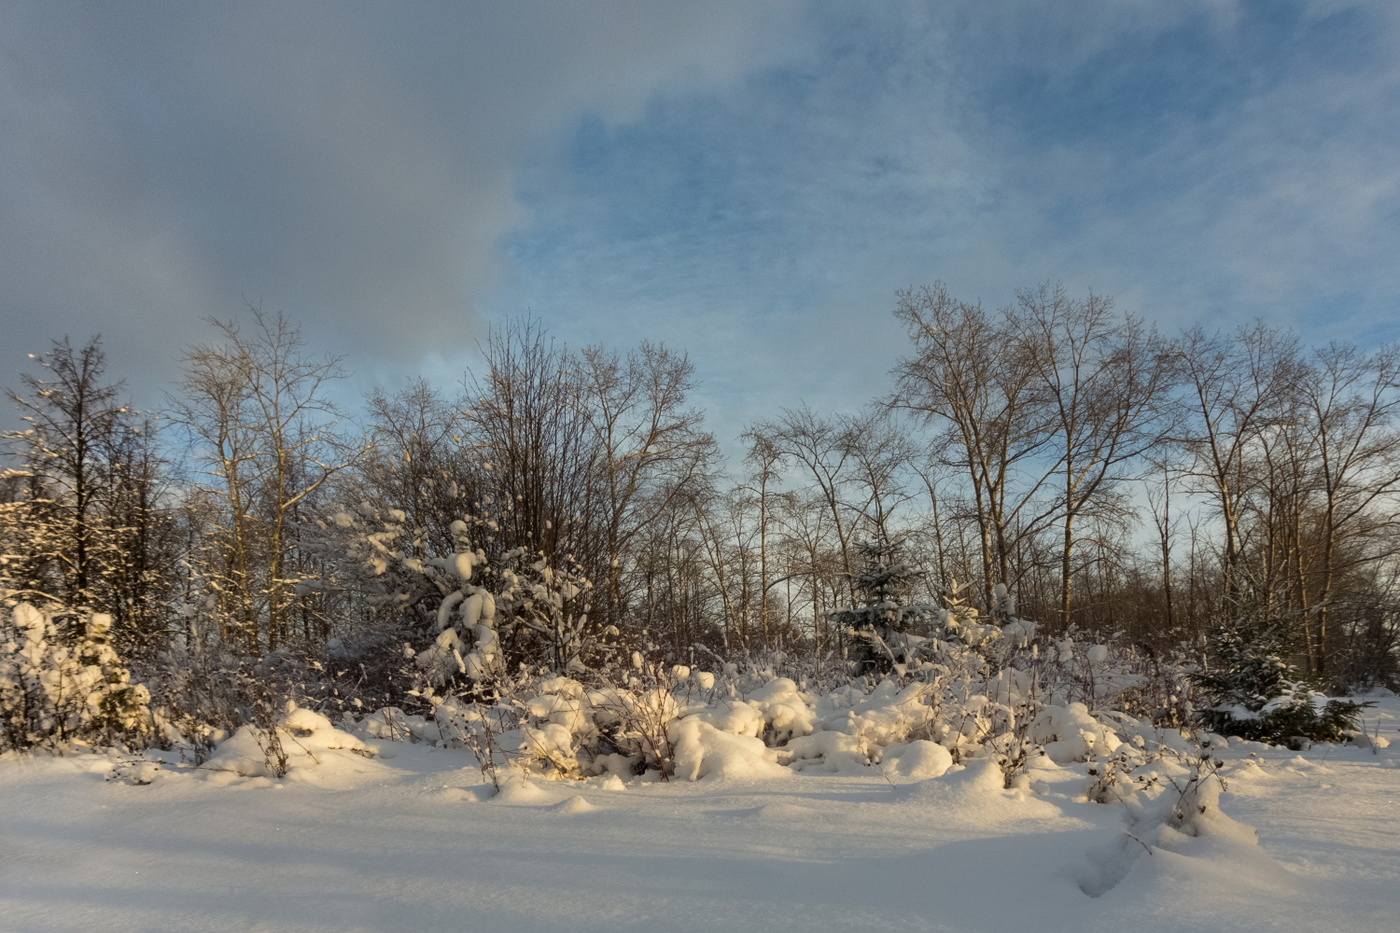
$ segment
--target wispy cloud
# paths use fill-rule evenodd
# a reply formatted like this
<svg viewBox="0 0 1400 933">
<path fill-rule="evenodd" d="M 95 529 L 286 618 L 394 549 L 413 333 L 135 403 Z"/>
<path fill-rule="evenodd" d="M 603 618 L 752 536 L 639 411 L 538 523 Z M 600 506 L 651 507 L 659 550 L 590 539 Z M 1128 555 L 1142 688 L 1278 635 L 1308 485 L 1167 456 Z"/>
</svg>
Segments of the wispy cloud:
<svg viewBox="0 0 1400 933">
<path fill-rule="evenodd" d="M 882 389 L 902 339 L 889 315 L 897 288 L 940 278 L 962 295 L 1006 303 L 1018 288 L 1048 279 L 1116 295 L 1120 304 L 1164 325 L 1243 322 L 1257 315 L 1308 329 L 1322 323 L 1340 337 L 1395 336 L 1397 223 L 1396 22 L 1381 4 L 1023 4 L 815 6 L 808 24 L 815 38 L 806 57 L 755 72 L 725 92 L 659 96 L 639 118 L 621 125 L 584 122 L 522 177 L 533 221 L 509 241 L 515 280 L 502 303 L 529 304 L 577 338 L 624 342 L 632 333 L 658 334 L 698 352 L 713 404 L 730 423 L 805 398 L 821 405 L 854 405 Z"/>
</svg>

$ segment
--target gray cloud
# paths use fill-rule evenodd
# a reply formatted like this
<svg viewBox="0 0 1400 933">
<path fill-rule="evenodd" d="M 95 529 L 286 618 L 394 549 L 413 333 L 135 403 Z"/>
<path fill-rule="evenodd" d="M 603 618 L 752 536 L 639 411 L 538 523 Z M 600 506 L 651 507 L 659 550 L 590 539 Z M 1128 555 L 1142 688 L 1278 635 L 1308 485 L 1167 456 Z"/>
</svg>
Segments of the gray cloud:
<svg viewBox="0 0 1400 933">
<path fill-rule="evenodd" d="M 658 89 L 725 84 L 781 47 L 761 42 L 788 13 L 778 5 L 754 11 L 749 4 L 549 3 L 414 4 L 278 3 L 97 5 L 43 2 L 5 5 L 0 14 L 0 197 L 7 219 L 0 227 L 0 306 L 13 364 L 57 335 L 103 332 L 115 370 L 138 374 L 132 381 L 168 380 L 181 347 L 207 334 L 199 318 L 238 314 L 242 297 L 293 313 L 315 344 L 349 354 L 351 365 L 401 365 L 469 345 L 480 332 L 479 301 L 499 275 L 498 238 L 523 221 L 513 175 L 519 157 L 581 111 L 620 121 L 636 116 Z"/>
</svg>

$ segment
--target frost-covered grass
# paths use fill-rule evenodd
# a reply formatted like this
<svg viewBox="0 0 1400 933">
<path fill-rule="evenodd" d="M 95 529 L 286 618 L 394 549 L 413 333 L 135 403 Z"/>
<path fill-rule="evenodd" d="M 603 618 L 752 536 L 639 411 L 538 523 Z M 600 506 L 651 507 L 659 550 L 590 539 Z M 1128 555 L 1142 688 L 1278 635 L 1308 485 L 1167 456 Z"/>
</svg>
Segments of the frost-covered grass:
<svg viewBox="0 0 1400 933">
<path fill-rule="evenodd" d="M 915 780 L 920 768 L 891 761 L 882 769 L 785 769 L 746 777 L 644 783 L 609 774 L 577 781 L 506 775 L 496 795 L 469 751 L 383 741 L 375 758 L 304 715 L 291 769 L 284 781 L 171 763 L 135 762 L 104 754 L 0 758 L 0 930 L 263 931 L 824 930 L 1093 931 L 1392 930 L 1400 918 L 1400 742 L 1378 750 L 1321 745 L 1304 752 L 1242 745 L 1217 752 L 1229 789 L 1198 825 L 1170 825 L 1171 788 L 1127 806 L 1088 803 L 1088 763 L 1034 759 L 1020 790 L 1007 790 L 995 760 L 973 759 L 934 778 Z M 1393 738 L 1400 723 L 1400 700 L 1389 696 L 1367 713 L 1367 723 Z M 1189 769 L 1167 761 L 1162 776 L 1180 781 Z M 254 753 L 234 742 L 224 754 Z"/>
</svg>

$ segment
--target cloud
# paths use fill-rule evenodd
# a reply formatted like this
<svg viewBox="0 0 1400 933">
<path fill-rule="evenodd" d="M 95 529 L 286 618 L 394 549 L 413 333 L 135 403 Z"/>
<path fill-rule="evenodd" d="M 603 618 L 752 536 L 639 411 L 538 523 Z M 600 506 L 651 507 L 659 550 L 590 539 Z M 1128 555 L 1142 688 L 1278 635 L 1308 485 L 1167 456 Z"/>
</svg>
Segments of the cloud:
<svg viewBox="0 0 1400 933">
<path fill-rule="evenodd" d="M 520 178 L 530 220 L 508 238 L 509 270 L 495 304 L 534 310 L 570 342 L 634 343 L 638 335 L 665 339 L 695 355 L 711 416 L 721 435 L 804 399 L 819 408 L 853 407 L 883 390 L 904 340 L 890 314 L 896 289 L 942 278 L 959 296 L 1009 304 L 1017 289 L 1050 280 L 1116 297 L 1120 306 L 1156 320 L 1169 332 L 1185 324 L 1241 322 L 1259 314 L 1307 329 L 1321 312 L 1334 335 L 1362 337 L 1364 321 L 1394 314 L 1392 256 L 1400 244 L 1394 200 L 1397 22 L 1385 4 L 1307 3 L 1260 5 L 1204 0 L 1195 3 L 969 4 L 814 5 L 808 8 L 809 51 L 749 72 L 723 87 L 660 94 L 628 121 L 576 121 L 555 148 L 536 152 Z M 1354 326 L 1339 335 L 1339 306 L 1350 304 Z"/>
<path fill-rule="evenodd" d="M 1000 168 L 1014 223 L 1003 223 L 995 245 L 1007 259 L 1133 297 L 1136 308 L 1168 325 L 1197 321 L 1243 321 L 1258 315 L 1311 330 L 1319 323 L 1310 311 L 1328 305 L 1326 338 L 1358 339 L 1362 332 L 1339 321 L 1334 306 L 1350 302 L 1358 319 L 1394 314 L 1395 274 L 1385 257 L 1400 247 L 1396 194 L 1400 133 L 1393 118 L 1400 91 L 1395 10 L 1383 4 L 1275 4 L 1150 32 L 1132 31 L 1094 45 L 1101 50 L 1060 61 L 1032 61 L 1017 70 L 1052 75 L 1047 83 L 1057 90 L 1031 94 L 1036 104 L 978 145 Z"/>
<path fill-rule="evenodd" d="M 481 329 L 479 297 L 500 274 L 499 238 L 522 221 L 514 171 L 521 154 L 578 112 L 610 121 L 631 119 L 659 89 L 724 84 L 782 48 L 763 40 L 788 14 L 781 4 L 755 11 L 748 4 L 662 5 L 635 2 L 468 4 L 275 3 L 102 5 L 46 3 L 8 4 L 0 14 L 0 197 L 8 218 L 0 234 L 0 308 L 16 351 L 40 350 L 49 337 L 105 331 L 110 355 L 122 369 L 169 374 L 180 347 L 207 334 L 200 317 L 236 315 L 242 298 L 291 312 L 315 342 L 369 362 L 409 363 L 446 348 L 468 346 Z"/>
<path fill-rule="evenodd" d="M 485 323 L 530 310 L 567 343 L 628 347 L 645 337 L 691 353 L 718 434 L 805 400 L 820 408 L 854 407 L 883 390 L 904 339 L 891 315 L 896 290 L 942 278 L 956 295 L 1005 305 L 1019 288 L 1050 280 L 1107 294 L 1164 326 L 1247 319 L 1260 313 L 1315 333 L 1359 339 L 1400 336 L 1394 256 L 1400 249 L 1400 32 L 1393 3 L 1326 0 L 1254 4 L 1230 0 L 910 3 L 640 3 L 7 5 L 0 9 L 0 197 L 8 219 L 0 228 L 0 307 L 17 355 L 56 335 L 105 331 L 115 370 L 169 383 L 180 346 L 207 335 L 200 316 L 236 314 L 241 295 L 295 315 L 314 346 L 347 353 L 349 366 L 385 383 L 412 368 L 444 381 L 456 375 Z"/>
</svg>

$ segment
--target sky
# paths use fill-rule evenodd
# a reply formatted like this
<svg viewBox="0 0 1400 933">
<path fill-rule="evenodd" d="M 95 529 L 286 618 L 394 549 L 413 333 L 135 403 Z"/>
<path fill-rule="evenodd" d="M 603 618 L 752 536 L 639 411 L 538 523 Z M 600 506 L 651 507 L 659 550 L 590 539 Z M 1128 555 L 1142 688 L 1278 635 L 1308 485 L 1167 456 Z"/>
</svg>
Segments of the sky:
<svg viewBox="0 0 1400 933">
<path fill-rule="evenodd" d="M 908 341 L 892 314 L 900 290 L 942 280 L 955 296 L 1000 308 L 1021 289 L 1049 281 L 1104 295 L 1168 332 L 1194 324 L 1230 328 L 1262 317 L 1318 344 L 1337 339 L 1369 346 L 1400 338 L 1400 3 L 1333 0 L 1048 0 L 847 3 L 788 0 L 669 2 L 134 2 L 116 4 L 7 0 L 0 15 L 0 384 L 12 389 L 54 338 L 102 336 L 110 367 L 141 407 L 159 407 L 189 346 L 214 338 L 208 318 L 239 319 L 251 304 L 290 315 L 315 351 L 343 355 L 347 397 L 423 375 L 452 392 L 490 330 L 529 314 L 565 345 L 627 349 L 649 339 L 690 355 L 711 428 L 728 443 L 748 424 L 804 402 L 819 410 L 851 409 L 884 392 Z"/>
</svg>

